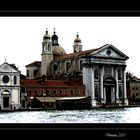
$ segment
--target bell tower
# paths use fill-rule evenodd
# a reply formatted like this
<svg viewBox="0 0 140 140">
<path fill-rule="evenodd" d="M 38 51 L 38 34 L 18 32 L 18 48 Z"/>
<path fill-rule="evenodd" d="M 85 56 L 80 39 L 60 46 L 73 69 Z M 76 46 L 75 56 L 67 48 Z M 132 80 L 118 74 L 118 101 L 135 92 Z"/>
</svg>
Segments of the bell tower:
<svg viewBox="0 0 140 140">
<path fill-rule="evenodd" d="M 82 51 L 83 44 L 82 46 L 81 44 L 81 38 L 80 40 L 79 36 L 77 32 L 76 38 L 75 38 L 73 47 L 74 53 Z"/>
<path fill-rule="evenodd" d="M 58 36 L 56 35 L 55 28 L 54 29 L 54 33 L 52 37 L 52 46 L 57 46 L 55 45 L 59 46 L 58 41 Z"/>
<path fill-rule="evenodd" d="M 41 72 L 42 77 L 44 74 L 46 76 L 50 74 L 50 63 L 53 59 L 52 47 L 52 43 L 50 35 L 49 36 L 48 31 L 46 28 L 46 33 L 43 37 L 42 48 L 42 55 L 41 53 L 42 57 Z"/>
</svg>

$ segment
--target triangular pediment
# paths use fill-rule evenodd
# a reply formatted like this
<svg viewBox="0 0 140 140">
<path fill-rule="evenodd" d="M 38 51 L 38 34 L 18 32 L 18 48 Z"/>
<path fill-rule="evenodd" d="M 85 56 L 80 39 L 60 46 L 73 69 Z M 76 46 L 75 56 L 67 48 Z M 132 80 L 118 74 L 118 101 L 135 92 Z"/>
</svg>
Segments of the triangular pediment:
<svg viewBox="0 0 140 140">
<path fill-rule="evenodd" d="M 0 72 L 13 72 L 11 73 L 16 72 L 20 72 L 11 66 L 6 62 L 4 63 L 1 65 L 0 66 Z"/>
<path fill-rule="evenodd" d="M 107 44 L 97 50 L 91 53 L 91 56 L 101 57 L 112 58 L 125 59 L 126 61 L 129 57 L 122 52 L 112 45 L 111 44 Z"/>
</svg>

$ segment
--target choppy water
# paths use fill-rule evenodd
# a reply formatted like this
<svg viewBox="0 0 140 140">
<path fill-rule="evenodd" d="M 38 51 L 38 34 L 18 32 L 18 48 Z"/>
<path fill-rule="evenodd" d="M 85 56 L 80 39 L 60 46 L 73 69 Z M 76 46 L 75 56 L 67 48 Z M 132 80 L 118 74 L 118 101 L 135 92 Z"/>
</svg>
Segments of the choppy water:
<svg viewBox="0 0 140 140">
<path fill-rule="evenodd" d="M 140 123 L 140 107 L 133 107 L 131 108 L 124 108 L 106 109 L 100 109 L 82 110 L 60 110 L 62 111 L 54 110 L 36 111 L 29 111 L 11 112 L 0 112 L 0 123 Z"/>
</svg>

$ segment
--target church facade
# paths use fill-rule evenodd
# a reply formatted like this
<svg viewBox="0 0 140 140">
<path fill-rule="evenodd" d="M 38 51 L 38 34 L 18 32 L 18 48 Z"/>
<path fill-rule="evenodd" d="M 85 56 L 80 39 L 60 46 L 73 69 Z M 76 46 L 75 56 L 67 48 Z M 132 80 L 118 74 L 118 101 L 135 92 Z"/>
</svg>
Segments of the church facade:
<svg viewBox="0 0 140 140">
<path fill-rule="evenodd" d="M 43 37 L 42 48 L 41 61 L 36 61 L 26 65 L 27 79 L 37 79 L 42 76 L 48 80 L 72 80 L 77 79 L 82 81 L 86 91 L 85 93 L 85 97 L 91 97 L 91 103 L 92 107 L 104 104 L 128 105 L 126 90 L 126 76 L 125 72 L 126 66 L 126 61 L 129 57 L 115 47 L 111 44 L 107 44 L 98 48 L 83 51 L 83 46 L 80 39 L 78 33 L 76 36 L 73 47 L 73 53 L 67 54 L 63 48 L 59 45 L 58 41 L 58 37 L 55 32 L 52 36 L 49 35 L 46 29 L 46 33 Z"/>
<path fill-rule="evenodd" d="M 6 62 L 0 65 L 0 109 L 3 110 L 15 110 L 20 109 L 20 71 L 18 71 L 15 67 L 14 69 L 13 65 L 9 64 Z"/>
<path fill-rule="evenodd" d="M 89 56 L 85 56 L 83 59 L 83 83 L 86 87 L 86 94 L 92 97 L 92 106 L 96 106 L 98 102 L 107 104 L 111 104 L 128 105 L 128 102 L 126 88 L 126 75 L 125 71 L 126 67 L 126 63 L 125 61 L 129 58 L 126 55 L 112 45 L 111 44 L 107 44 L 101 47 L 89 54 Z"/>
</svg>

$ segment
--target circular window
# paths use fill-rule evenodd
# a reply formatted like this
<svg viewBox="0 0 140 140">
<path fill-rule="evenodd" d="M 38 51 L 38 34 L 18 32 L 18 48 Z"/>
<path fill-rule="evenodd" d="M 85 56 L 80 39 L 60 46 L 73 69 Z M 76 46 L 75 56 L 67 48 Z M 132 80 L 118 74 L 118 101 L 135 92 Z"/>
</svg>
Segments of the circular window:
<svg viewBox="0 0 140 140">
<path fill-rule="evenodd" d="M 111 50 L 107 50 L 107 55 L 111 55 Z"/>
<path fill-rule="evenodd" d="M 3 83 L 8 83 L 9 81 L 9 76 L 5 75 L 4 75 L 2 79 Z"/>
</svg>

